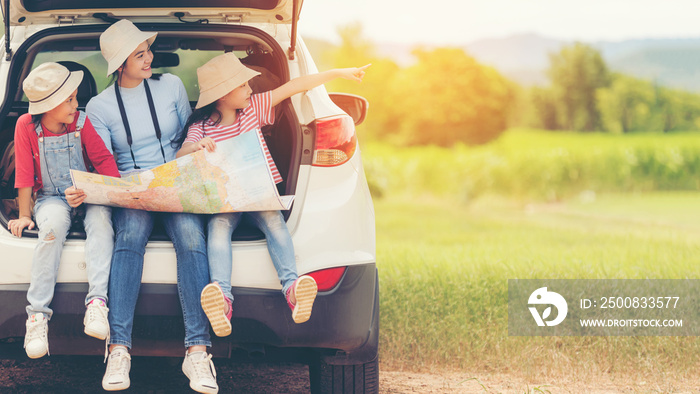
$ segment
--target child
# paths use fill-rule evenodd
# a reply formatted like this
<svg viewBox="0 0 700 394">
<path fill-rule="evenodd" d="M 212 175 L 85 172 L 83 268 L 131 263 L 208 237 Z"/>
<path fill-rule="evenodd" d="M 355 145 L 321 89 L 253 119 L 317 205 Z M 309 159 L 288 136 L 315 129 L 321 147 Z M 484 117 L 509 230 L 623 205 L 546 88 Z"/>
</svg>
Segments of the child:
<svg viewBox="0 0 700 394">
<path fill-rule="evenodd" d="M 82 111 L 77 111 L 76 93 L 83 77 L 83 71 L 71 72 L 60 64 L 51 62 L 40 65 L 28 75 L 23 84 L 23 90 L 29 100 L 29 113 L 19 117 L 15 129 L 16 171 L 15 186 L 18 190 L 20 217 L 9 222 L 8 227 L 14 236 L 21 237 L 24 229 L 34 229 L 30 202 L 33 192 L 37 193 L 34 215 L 39 233 L 32 263 L 31 281 L 27 295 L 28 305 L 24 347 L 29 358 L 39 358 L 48 353 L 48 324 L 53 312 L 49 307 L 53 296 L 62 249 L 71 224 L 72 208 L 78 207 L 85 198 L 85 193 L 72 187 L 69 169 L 86 171 L 83 150 L 98 173 L 115 177 L 119 175 L 114 159 Z M 106 307 L 108 278 L 113 245 L 113 233 L 110 208 L 87 204 L 84 222 L 87 235 L 85 250 L 89 287 L 85 302 L 87 308 L 84 320 L 85 334 L 104 340 L 109 332 Z"/>
<path fill-rule="evenodd" d="M 361 81 L 369 65 L 359 68 L 337 69 L 297 78 L 271 91 L 253 95 L 247 81 L 260 74 L 243 65 L 233 53 L 225 53 L 214 58 L 197 70 L 200 89 L 200 96 L 195 110 L 186 125 L 187 134 L 178 157 L 203 149 L 214 151 L 217 141 L 222 141 L 247 132 L 254 132 L 258 134 L 262 144 L 272 173 L 276 183 L 282 182 L 282 178 L 270 155 L 259 128 L 274 122 L 274 106 L 290 96 L 313 88 L 336 78 Z M 207 245 L 211 278 L 212 282 L 203 289 L 201 296 L 202 306 L 217 337 L 231 334 L 232 297 L 230 281 L 232 270 L 231 236 L 242 216 L 241 212 L 215 214 L 209 220 Z M 246 212 L 265 235 L 272 260 L 283 288 L 283 293 L 292 312 L 292 318 L 297 324 L 309 320 L 317 291 L 317 284 L 311 276 L 297 276 L 293 244 L 281 211 L 262 211 L 258 212 Z"/>
</svg>

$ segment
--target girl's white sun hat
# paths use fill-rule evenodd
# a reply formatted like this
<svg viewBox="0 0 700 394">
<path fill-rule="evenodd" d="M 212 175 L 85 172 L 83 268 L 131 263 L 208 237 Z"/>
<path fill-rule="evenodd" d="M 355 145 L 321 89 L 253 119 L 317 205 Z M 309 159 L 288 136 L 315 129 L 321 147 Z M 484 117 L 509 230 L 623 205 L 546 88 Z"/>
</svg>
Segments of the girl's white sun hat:
<svg viewBox="0 0 700 394">
<path fill-rule="evenodd" d="M 71 72 L 64 66 L 60 64 L 52 62 L 48 62 L 42 64 L 30 72 L 23 82 L 23 90 L 29 100 L 29 105 L 28 112 L 32 115 L 38 115 L 52 110 L 68 98 L 78 87 L 82 81 L 83 77 L 83 71 L 75 71 Z"/>
<path fill-rule="evenodd" d="M 217 100 L 254 77 L 260 74 L 260 73 L 249 68 L 242 64 L 235 54 L 231 52 L 228 52 L 215 57 L 197 69 L 198 82 L 200 89 L 200 95 L 195 109 L 198 109 L 211 103 Z"/>
</svg>

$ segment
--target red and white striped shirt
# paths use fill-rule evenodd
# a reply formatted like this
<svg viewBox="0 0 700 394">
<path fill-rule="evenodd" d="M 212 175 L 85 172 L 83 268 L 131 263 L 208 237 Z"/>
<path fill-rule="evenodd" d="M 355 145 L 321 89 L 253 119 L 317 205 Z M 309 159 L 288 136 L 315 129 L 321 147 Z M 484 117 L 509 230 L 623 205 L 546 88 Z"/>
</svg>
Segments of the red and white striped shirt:
<svg viewBox="0 0 700 394">
<path fill-rule="evenodd" d="M 237 121 L 233 124 L 224 126 L 215 124 L 209 120 L 191 125 L 188 130 L 186 138 L 184 142 L 197 142 L 205 137 L 209 137 L 216 142 L 224 141 L 250 131 L 256 132 L 261 143 L 269 166 L 274 179 L 275 183 L 279 183 L 283 180 L 273 160 L 261 131 L 261 127 L 267 125 L 274 123 L 275 116 L 274 109 L 271 105 L 271 91 L 251 95 L 251 103 L 239 113 Z"/>
</svg>

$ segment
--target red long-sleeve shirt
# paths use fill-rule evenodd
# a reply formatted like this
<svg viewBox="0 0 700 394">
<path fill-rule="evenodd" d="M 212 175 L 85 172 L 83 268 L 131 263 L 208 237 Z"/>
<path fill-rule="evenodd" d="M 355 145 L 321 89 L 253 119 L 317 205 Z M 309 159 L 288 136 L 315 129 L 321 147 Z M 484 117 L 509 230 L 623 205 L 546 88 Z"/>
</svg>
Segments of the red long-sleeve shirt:
<svg viewBox="0 0 700 394">
<path fill-rule="evenodd" d="M 15 129 L 15 188 L 32 187 L 34 192 L 40 190 L 43 184 L 41 175 L 40 158 L 38 143 L 38 137 L 30 114 L 24 114 L 18 118 Z M 83 156 L 87 167 L 90 163 L 99 174 L 115 177 L 120 177 L 114 158 L 88 119 L 86 119 L 80 137 L 83 150 Z M 74 122 L 67 126 L 67 133 L 75 132 L 78 117 L 76 112 Z M 50 138 L 60 135 L 44 132 L 44 138 Z"/>
</svg>

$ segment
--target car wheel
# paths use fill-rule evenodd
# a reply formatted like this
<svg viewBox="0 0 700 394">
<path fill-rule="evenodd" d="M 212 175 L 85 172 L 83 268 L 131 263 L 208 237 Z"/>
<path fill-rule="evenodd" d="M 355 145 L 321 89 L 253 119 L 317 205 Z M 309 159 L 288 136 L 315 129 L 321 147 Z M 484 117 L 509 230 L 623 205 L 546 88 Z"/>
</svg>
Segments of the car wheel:
<svg viewBox="0 0 700 394">
<path fill-rule="evenodd" d="M 378 373 L 378 360 L 376 357 L 374 360 L 364 364 L 348 365 L 334 365 L 328 364 L 319 359 L 313 362 L 309 367 L 311 393 L 316 394 L 365 394 L 378 393 L 379 382 Z"/>
</svg>

